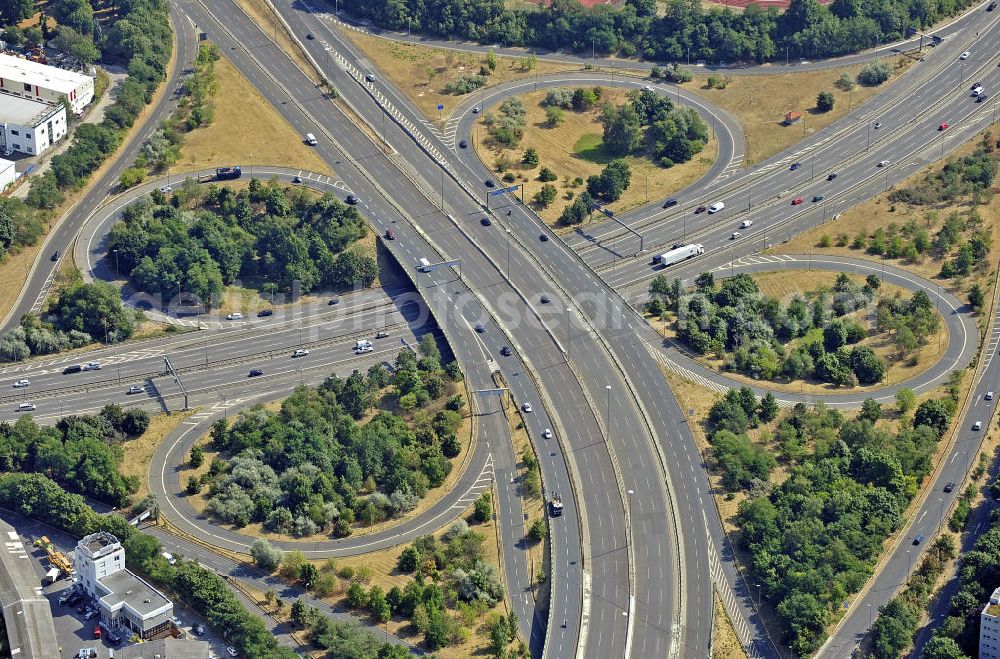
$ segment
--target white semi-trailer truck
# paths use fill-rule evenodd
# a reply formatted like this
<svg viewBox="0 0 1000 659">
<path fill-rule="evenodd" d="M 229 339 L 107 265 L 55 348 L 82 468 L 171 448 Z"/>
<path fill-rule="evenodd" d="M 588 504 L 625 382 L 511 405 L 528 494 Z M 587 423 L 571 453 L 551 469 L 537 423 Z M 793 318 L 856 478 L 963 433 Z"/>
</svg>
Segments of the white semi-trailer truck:
<svg viewBox="0 0 1000 659">
<path fill-rule="evenodd" d="M 704 253 L 704 248 L 702 244 L 691 244 L 675 248 L 665 253 L 660 254 L 654 257 L 654 262 L 665 267 L 672 265 L 687 259 Z"/>
</svg>

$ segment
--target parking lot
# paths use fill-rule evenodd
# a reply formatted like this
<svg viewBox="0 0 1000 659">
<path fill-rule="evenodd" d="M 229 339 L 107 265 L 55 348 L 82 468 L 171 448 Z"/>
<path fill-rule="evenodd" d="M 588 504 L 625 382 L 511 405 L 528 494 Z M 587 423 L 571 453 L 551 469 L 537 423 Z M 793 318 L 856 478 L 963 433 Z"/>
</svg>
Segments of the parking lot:
<svg viewBox="0 0 1000 659">
<path fill-rule="evenodd" d="M 128 636 L 117 643 L 112 642 L 103 631 L 100 639 L 94 637 L 94 631 L 99 621 L 99 614 L 95 612 L 89 619 L 85 619 L 87 605 L 96 610 L 96 604 L 81 592 L 74 604 L 60 603 L 60 598 L 74 592 L 71 579 L 65 577 L 52 584 L 43 584 L 43 592 L 50 601 L 61 658 L 75 658 L 83 647 L 97 649 L 97 657 L 104 659 L 110 656 L 109 650 L 126 646 L 130 643 Z M 50 567 L 44 550 L 34 546 L 33 541 L 44 534 L 58 549 L 71 556 L 76 539 L 51 528 L 5 511 L 2 517 L 16 528 L 32 558 L 31 562 L 40 584 L 44 583 L 45 574 Z M 200 616 L 180 602 L 174 602 L 175 623 L 190 638 L 207 641 L 211 644 L 212 656 L 227 657 L 225 644 L 221 639 L 215 638 L 207 624 Z M 196 635 L 194 628 L 197 624 L 202 627 L 203 636 Z"/>
</svg>

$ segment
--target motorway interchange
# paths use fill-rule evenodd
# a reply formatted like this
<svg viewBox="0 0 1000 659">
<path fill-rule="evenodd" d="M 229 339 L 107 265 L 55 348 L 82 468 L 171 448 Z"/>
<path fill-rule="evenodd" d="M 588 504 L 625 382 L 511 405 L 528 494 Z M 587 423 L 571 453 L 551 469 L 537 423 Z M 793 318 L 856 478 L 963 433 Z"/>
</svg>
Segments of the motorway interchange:
<svg viewBox="0 0 1000 659">
<path fill-rule="evenodd" d="M 567 513 L 553 525 L 550 610 L 537 612 L 525 593 L 527 574 L 510 529 L 504 529 L 503 557 L 511 598 L 534 653 L 549 656 L 706 656 L 710 640 L 714 588 L 718 589 L 739 634 L 754 654 L 773 656 L 779 651 L 756 616 L 750 590 L 736 570 L 712 501 L 701 457 L 659 369 L 663 359 L 690 371 L 692 364 L 660 342 L 633 309 L 656 270 L 650 257 L 676 241 L 703 243 L 706 254 L 670 270 L 688 281 L 701 271 L 792 267 L 753 255 L 872 196 L 957 147 L 992 121 L 996 101 L 977 103 L 969 95 L 970 79 L 1000 90 L 1000 33 L 996 19 L 956 22 L 946 39 L 887 92 L 791 149 L 747 170 L 733 169 L 743 150 L 731 117 L 707 107 L 723 159 L 702 180 L 677 195 L 678 204 L 663 210 L 661 200 L 618 218 L 643 235 L 643 245 L 613 222 L 589 226 L 587 231 L 540 242 L 549 232 L 528 209 L 508 200 L 491 204 L 493 227 L 481 227 L 487 170 L 470 151 L 454 147 L 473 127 L 472 105 L 491 105 L 518 91 L 516 84 L 487 91 L 462 105 L 453 135 L 430 131 L 405 95 L 368 72 L 363 58 L 334 29 L 331 8 L 279 0 L 274 4 L 293 35 L 315 34 L 300 44 L 360 118 L 379 132 L 383 114 L 390 119 L 382 134 L 388 153 L 355 127 L 233 2 L 207 3 L 185 0 L 173 7 L 182 54 L 195 36 L 185 15 L 207 33 L 299 132 L 318 135 L 317 153 L 337 172 L 337 181 L 293 171 L 259 171 L 344 196 L 351 192 L 379 235 L 391 228 L 397 239 L 386 244 L 416 284 L 422 300 L 397 305 L 366 292 L 329 314 L 355 319 L 362 331 L 327 326 L 327 310 L 303 307 L 293 319 L 277 318 L 186 335 L 1 371 L 1 376 L 31 379 L 31 385 L 4 397 L 3 419 L 17 415 L 13 403 L 31 400 L 40 419 L 49 423 L 63 413 L 91 411 L 112 400 L 178 408 L 176 385 L 160 375 L 163 356 L 168 354 L 206 414 L 192 426 L 229 411 L 229 391 L 239 404 L 281 394 L 282 387 L 383 360 L 430 327 L 424 309 L 428 309 L 462 365 L 471 389 L 490 389 L 499 370 L 516 401 L 534 407 L 526 419 L 533 439 L 550 427 L 556 437 L 538 448 L 545 487 L 562 494 Z M 972 405 L 908 532 L 931 535 L 951 494 L 942 496 L 940 484 L 961 479 L 965 458 L 979 445 L 970 422 L 993 414 L 983 397 L 996 369 L 989 351 L 980 362 Z M 501 485 L 515 462 L 496 399 L 479 399 L 478 444 L 459 487 L 430 519 L 444 521 L 450 507 L 491 477 Z M 826 656 L 845 656 L 865 632 L 869 605 L 878 608 L 918 556 L 897 545 L 822 652 Z M 49 240 L 48 249 L 65 249 L 77 231 L 88 238 L 76 243 L 77 263 L 88 263 L 91 276 L 108 276 L 98 243 L 114 213 L 90 215 L 97 203 L 76 212 Z M 975 326 L 955 298 L 938 293 L 951 332 L 943 359 L 920 386 L 930 388 L 953 368 L 966 366 L 978 348 Z M 252 541 L 222 534 L 175 506 L 179 484 L 165 477 L 159 484 L 172 520 L 238 548 Z M 381 320 L 391 331 L 387 347 L 358 359 L 348 347 Z M 193 427 L 164 443 L 157 458 L 161 466 L 175 464 L 199 432 Z M 19 308 L 43 297 L 46 262 L 38 263 Z M 363 542 L 333 542 L 309 548 L 316 556 L 364 552 Z M 498 508 L 508 521 L 520 510 L 515 490 L 498 486 Z M 549 86 L 607 80 L 590 73 L 541 80 Z M 101 361 L 102 370 L 62 376 L 64 364 Z M 459 259 L 462 265 L 417 272 L 421 257 L 435 264 Z M 823 267 L 851 271 L 871 264 L 828 260 Z M 266 356 L 265 378 L 251 383 L 246 374 Z M 301 345 L 310 348 L 308 369 L 289 357 Z M 716 214 L 694 212 L 719 200 L 726 206 Z M 417 533 L 427 519 L 418 519 L 396 534 Z M 128 399 L 124 392 L 135 383 L 145 392 Z M 618 79 L 615 84 L 639 87 L 647 81 Z M 147 190 L 141 189 L 114 202 L 125 203 Z M 902 281 L 909 276 L 893 269 L 885 273 Z M 369 542 L 393 542 L 388 533 Z M 72 377 L 74 391 L 60 391 Z M 845 407 L 861 402 L 843 396 Z"/>
</svg>

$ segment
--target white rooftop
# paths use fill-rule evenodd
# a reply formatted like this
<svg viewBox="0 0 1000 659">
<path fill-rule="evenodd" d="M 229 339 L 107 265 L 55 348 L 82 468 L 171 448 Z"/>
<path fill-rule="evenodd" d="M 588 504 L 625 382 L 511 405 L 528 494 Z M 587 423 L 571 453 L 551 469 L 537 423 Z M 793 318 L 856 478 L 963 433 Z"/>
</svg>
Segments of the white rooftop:
<svg viewBox="0 0 1000 659">
<path fill-rule="evenodd" d="M 0 54 L 0 78 L 44 87 L 67 95 L 89 79 L 89 77 L 78 73 L 5 54 Z"/>
<path fill-rule="evenodd" d="M 25 126 L 34 127 L 51 113 L 62 109 L 62 106 L 55 106 L 31 99 L 5 94 L 1 94 L 0 99 L 0 123 L 10 123 Z"/>
</svg>

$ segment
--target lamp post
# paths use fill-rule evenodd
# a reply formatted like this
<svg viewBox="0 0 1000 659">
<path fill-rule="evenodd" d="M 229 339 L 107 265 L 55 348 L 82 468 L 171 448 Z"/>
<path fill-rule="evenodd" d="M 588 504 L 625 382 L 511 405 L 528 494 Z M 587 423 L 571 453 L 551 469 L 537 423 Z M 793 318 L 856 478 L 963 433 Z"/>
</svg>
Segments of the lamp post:
<svg viewBox="0 0 1000 659">
<path fill-rule="evenodd" d="M 611 385 L 606 385 L 607 403 L 606 410 L 606 420 L 608 432 L 608 436 L 610 439 L 611 425 L 610 407 L 611 401 L 611 395 L 612 389 Z"/>
<path fill-rule="evenodd" d="M 572 338 L 570 322 L 570 313 L 571 309 L 567 306 L 565 309 L 566 339 L 566 345 L 567 359 L 571 358 L 571 342 Z"/>
<path fill-rule="evenodd" d="M 118 249 L 114 249 L 113 251 L 115 256 L 115 266 L 116 276 L 120 275 L 119 274 L 119 263 L 118 254 L 119 250 Z"/>
<path fill-rule="evenodd" d="M 512 233 L 510 229 L 506 229 L 507 242 L 506 257 L 506 278 L 510 284 L 510 238 Z"/>
</svg>

